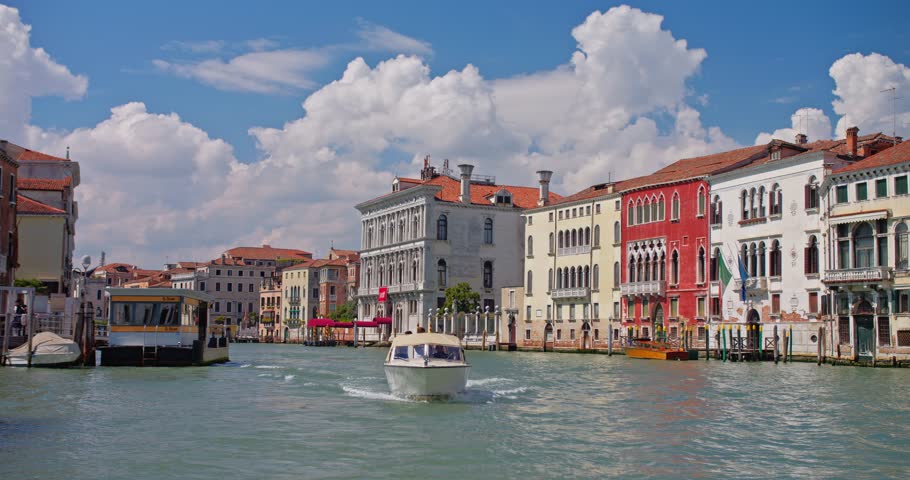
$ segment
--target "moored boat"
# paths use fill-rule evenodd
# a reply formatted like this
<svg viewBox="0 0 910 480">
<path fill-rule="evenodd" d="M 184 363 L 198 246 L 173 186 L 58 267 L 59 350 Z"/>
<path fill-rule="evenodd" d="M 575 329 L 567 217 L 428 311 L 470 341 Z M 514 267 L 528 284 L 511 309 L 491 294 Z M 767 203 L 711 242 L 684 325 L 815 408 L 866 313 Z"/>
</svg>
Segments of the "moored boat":
<svg viewBox="0 0 910 480">
<path fill-rule="evenodd" d="M 648 339 L 635 339 L 630 346 L 625 347 L 625 354 L 631 358 L 646 359 L 669 360 L 677 360 L 681 361 L 690 359 L 690 355 L 687 350 L 673 346 L 665 342 L 655 341 Z"/>
<path fill-rule="evenodd" d="M 458 338 L 451 335 L 435 333 L 416 333 L 397 336 L 393 341 L 384 364 L 386 377 L 391 391 L 396 394 L 410 397 L 427 398 L 447 398 L 465 390 L 470 367 L 465 358 L 463 349 Z"/>
<path fill-rule="evenodd" d="M 31 361 L 29 365 L 29 347 L 27 343 L 9 351 L 8 356 L 9 365 L 14 366 L 53 367 L 63 367 L 73 365 L 81 356 L 80 346 L 73 341 L 59 336 L 50 332 L 40 332 L 33 337 L 31 347 Z"/>
</svg>

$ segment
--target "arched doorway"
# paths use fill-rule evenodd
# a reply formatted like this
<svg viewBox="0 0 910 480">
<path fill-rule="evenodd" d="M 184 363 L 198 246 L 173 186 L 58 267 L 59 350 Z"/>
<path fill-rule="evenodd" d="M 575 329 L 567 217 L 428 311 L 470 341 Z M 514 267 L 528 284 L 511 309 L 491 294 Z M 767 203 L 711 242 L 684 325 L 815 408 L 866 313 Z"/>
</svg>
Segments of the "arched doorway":
<svg viewBox="0 0 910 480">
<path fill-rule="evenodd" d="M 664 327 L 664 322 L 663 309 L 662 305 L 659 303 L 655 305 L 652 316 L 652 328 L 653 332 L 652 337 L 658 340 L 666 340 L 666 331 Z"/>
<path fill-rule="evenodd" d="M 874 320 L 873 318 L 874 310 L 871 304 L 862 297 L 854 305 L 852 310 L 855 326 L 856 337 L 855 347 L 856 357 L 859 359 L 871 360 L 874 355 L 875 349 Z"/>
<path fill-rule="evenodd" d="M 757 351 L 761 349 L 758 326 L 761 324 L 760 314 L 755 309 L 751 309 L 747 315 L 747 343 L 746 348 L 753 351 Z"/>
<path fill-rule="evenodd" d="M 545 327 L 544 334 L 543 347 L 543 351 L 546 352 L 547 350 L 547 344 L 553 342 L 553 327 L 551 323 L 547 323 Z"/>
<path fill-rule="evenodd" d="M 587 350 L 591 348 L 590 341 L 590 326 L 589 322 L 585 321 L 581 327 L 582 333 L 582 347 L 581 345 L 582 350 Z"/>
<path fill-rule="evenodd" d="M 284 332 L 284 343 L 288 343 L 289 341 L 289 328 L 287 327 L 285 327 Z"/>
</svg>

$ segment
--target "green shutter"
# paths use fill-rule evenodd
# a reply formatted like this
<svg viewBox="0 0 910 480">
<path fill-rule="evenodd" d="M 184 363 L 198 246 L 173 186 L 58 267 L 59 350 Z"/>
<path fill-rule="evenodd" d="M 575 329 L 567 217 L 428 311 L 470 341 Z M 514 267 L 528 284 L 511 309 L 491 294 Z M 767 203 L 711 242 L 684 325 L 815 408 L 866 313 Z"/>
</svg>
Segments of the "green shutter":
<svg viewBox="0 0 910 480">
<path fill-rule="evenodd" d="M 876 198 L 883 198 L 887 197 L 887 179 L 877 179 L 876 182 Z"/>
<path fill-rule="evenodd" d="M 848 193 L 846 184 L 841 186 L 838 186 L 836 191 L 837 203 L 846 203 L 848 200 Z"/>
<path fill-rule="evenodd" d="M 906 175 L 899 177 L 895 178 L 895 195 L 904 195 L 908 194 L 908 177 Z"/>
<path fill-rule="evenodd" d="M 856 200 L 859 201 L 867 200 L 868 197 L 867 192 L 867 182 L 861 182 L 856 184 Z"/>
</svg>

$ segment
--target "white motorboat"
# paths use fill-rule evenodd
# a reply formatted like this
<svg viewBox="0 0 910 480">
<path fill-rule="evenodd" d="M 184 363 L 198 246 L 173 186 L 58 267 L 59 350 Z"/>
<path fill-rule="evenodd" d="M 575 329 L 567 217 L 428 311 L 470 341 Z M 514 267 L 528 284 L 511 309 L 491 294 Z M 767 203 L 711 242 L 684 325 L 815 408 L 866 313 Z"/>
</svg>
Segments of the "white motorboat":
<svg viewBox="0 0 910 480">
<path fill-rule="evenodd" d="M 79 346 L 74 341 L 63 338 L 51 332 L 42 332 L 35 335 L 32 340 L 32 352 L 31 367 L 57 367 L 70 366 L 80 358 L 81 352 Z M 28 344 L 26 343 L 8 352 L 9 364 L 13 366 L 28 366 Z"/>
<path fill-rule="evenodd" d="M 393 393 L 410 397 L 429 398 L 443 398 L 452 396 L 465 390 L 470 367 L 465 358 L 464 351 L 457 337 L 438 333 L 416 333 L 397 336 L 393 341 L 385 362 L 385 373 L 390 389 Z"/>
</svg>

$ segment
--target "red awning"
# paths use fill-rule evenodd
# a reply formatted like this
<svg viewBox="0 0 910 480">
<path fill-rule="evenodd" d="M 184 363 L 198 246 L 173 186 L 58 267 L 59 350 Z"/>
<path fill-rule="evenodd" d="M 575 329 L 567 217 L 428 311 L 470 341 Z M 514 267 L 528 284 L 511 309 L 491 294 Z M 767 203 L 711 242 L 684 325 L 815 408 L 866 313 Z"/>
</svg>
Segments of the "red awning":
<svg viewBox="0 0 910 480">
<path fill-rule="evenodd" d="M 354 326 L 353 322 L 334 322 L 332 326 L 335 328 L 353 328 Z"/>
<path fill-rule="evenodd" d="M 356 326 L 361 327 L 377 327 L 380 325 L 375 321 L 355 321 Z"/>
<path fill-rule="evenodd" d="M 331 319 L 325 318 L 315 318 L 307 321 L 307 326 L 311 328 L 314 327 L 333 327 L 335 322 Z"/>
<path fill-rule="evenodd" d="M 388 317 L 375 317 L 373 320 L 378 324 L 384 324 L 391 325 L 392 323 L 392 318 Z"/>
</svg>

